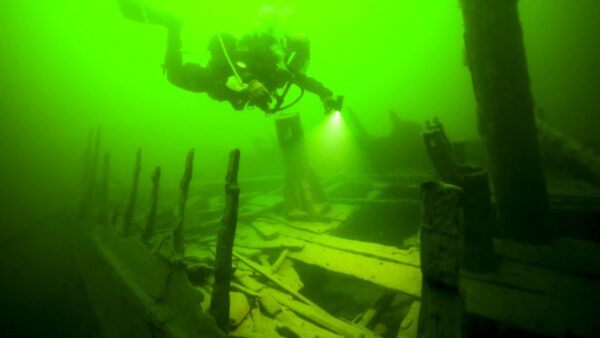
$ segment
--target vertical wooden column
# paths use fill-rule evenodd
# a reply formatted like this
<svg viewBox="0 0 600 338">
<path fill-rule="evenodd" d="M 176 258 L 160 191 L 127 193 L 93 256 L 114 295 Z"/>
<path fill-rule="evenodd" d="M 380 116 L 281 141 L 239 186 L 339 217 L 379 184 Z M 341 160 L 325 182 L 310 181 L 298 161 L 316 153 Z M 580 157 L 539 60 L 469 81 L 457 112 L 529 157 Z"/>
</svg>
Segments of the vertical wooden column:
<svg viewBox="0 0 600 338">
<path fill-rule="evenodd" d="M 464 330 L 463 326 L 464 318 L 464 300 L 459 288 L 459 272 L 462 261 L 462 191 L 459 187 L 436 182 L 426 182 L 421 187 L 422 197 L 421 254 L 421 268 L 423 276 L 422 285 L 422 302 L 419 316 L 418 337 L 423 338 L 436 337 L 457 338 L 462 337 Z"/>
<path fill-rule="evenodd" d="M 142 234 L 141 238 L 144 243 L 148 243 L 153 235 L 156 222 L 156 218 L 158 205 L 158 197 L 159 188 L 161 173 L 161 167 L 157 166 L 151 179 L 152 181 L 152 188 L 150 204 L 150 209 L 148 213 L 146 224 Z"/>
<path fill-rule="evenodd" d="M 138 149 L 136 153 L 136 158 L 134 166 L 134 171 L 133 176 L 132 187 L 127 207 L 125 211 L 123 223 L 123 229 L 122 231 L 124 236 L 128 236 L 132 234 L 133 229 L 132 228 L 133 217 L 136 203 L 140 176 L 141 171 L 142 151 L 141 149 Z"/>
<path fill-rule="evenodd" d="M 286 213 L 292 217 L 317 217 L 323 214 L 328 208 L 324 192 L 309 160 L 304 140 L 304 134 L 298 113 L 276 116 L 275 125 L 284 168 L 284 202 Z"/>
<path fill-rule="evenodd" d="M 240 151 L 236 149 L 230 153 L 230 156 L 225 188 L 226 200 L 224 213 L 218 233 L 217 244 L 215 258 L 215 281 L 211 300 L 210 313 L 215 318 L 217 325 L 223 332 L 228 333 L 229 329 L 230 293 L 230 288 L 232 273 L 232 260 L 234 241 L 236 231 L 240 190 L 238 184 L 238 173 L 240 157 Z"/>
<path fill-rule="evenodd" d="M 517 240 L 534 243 L 544 242 L 551 239 L 553 233 L 546 222 L 548 202 L 545 180 L 541 163 L 539 146 L 536 136 L 534 109 L 521 26 L 518 13 L 517 0 L 461 0 L 465 30 L 466 51 L 479 113 L 480 131 L 486 140 L 490 158 L 492 183 L 494 187 L 499 221 L 505 235 Z"/>
<path fill-rule="evenodd" d="M 183 175 L 180 182 L 180 193 L 177 222 L 173 231 L 174 250 L 183 257 L 185 250 L 183 230 L 185 215 L 185 210 L 189 193 L 189 188 L 192 177 L 193 169 L 194 155 L 195 153 L 193 148 L 188 153 L 186 158 L 184 174 Z"/>
</svg>

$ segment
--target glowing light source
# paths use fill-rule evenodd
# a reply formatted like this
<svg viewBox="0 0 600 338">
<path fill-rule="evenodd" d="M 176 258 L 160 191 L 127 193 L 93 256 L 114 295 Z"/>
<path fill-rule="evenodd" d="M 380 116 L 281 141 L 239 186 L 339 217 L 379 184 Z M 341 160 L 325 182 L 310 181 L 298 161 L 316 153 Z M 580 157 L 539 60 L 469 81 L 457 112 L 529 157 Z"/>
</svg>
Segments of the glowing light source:
<svg viewBox="0 0 600 338">
<path fill-rule="evenodd" d="M 329 123 L 333 125 L 331 126 L 340 126 L 342 123 L 342 116 L 340 111 L 336 111 L 332 113 L 330 118 L 329 119 Z"/>
</svg>

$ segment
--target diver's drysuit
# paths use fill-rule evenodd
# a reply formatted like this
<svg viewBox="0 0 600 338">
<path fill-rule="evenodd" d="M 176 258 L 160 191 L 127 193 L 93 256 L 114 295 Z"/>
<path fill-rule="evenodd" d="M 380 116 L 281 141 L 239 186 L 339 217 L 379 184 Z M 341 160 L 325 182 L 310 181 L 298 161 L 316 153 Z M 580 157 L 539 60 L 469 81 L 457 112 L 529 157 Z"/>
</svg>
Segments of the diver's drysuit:
<svg viewBox="0 0 600 338">
<path fill-rule="evenodd" d="M 302 72 L 310 58 L 310 45 L 308 41 L 290 38 L 285 38 L 280 42 L 272 33 L 254 33 L 246 36 L 239 40 L 232 36 L 225 34 L 221 36 L 223 44 L 243 82 L 250 83 L 255 80 L 261 83 L 268 91 L 271 96 L 279 89 L 283 88 L 288 82 L 294 83 L 304 90 L 318 95 L 327 109 L 334 103 L 333 93 L 316 79 L 307 76 Z M 235 110 L 243 110 L 248 104 L 255 105 L 250 99 L 247 90 L 233 90 L 228 85 L 228 81 L 233 75 L 218 37 L 212 37 L 208 47 L 212 57 L 206 67 L 193 63 L 183 63 L 181 48 L 182 47 L 179 27 L 168 27 L 168 45 L 165 59 L 164 70 L 169 81 L 176 86 L 190 91 L 207 93 L 212 99 L 219 101 L 229 101 Z M 265 106 L 259 105 L 261 109 L 267 110 Z"/>
</svg>

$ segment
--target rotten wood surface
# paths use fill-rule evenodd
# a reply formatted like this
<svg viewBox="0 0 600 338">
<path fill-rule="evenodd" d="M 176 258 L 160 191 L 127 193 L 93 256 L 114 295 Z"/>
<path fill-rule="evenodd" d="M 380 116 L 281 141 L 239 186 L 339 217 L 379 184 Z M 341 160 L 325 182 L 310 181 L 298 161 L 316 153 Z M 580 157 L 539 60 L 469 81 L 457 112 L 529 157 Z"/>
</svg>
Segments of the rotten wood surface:
<svg viewBox="0 0 600 338">
<path fill-rule="evenodd" d="M 418 327 L 418 334 L 420 338 L 440 337 L 459 338 L 463 336 L 464 300 L 463 294 L 459 288 L 460 277 L 459 273 L 462 265 L 463 249 L 462 236 L 462 201 L 463 191 L 459 187 L 438 182 L 427 182 L 422 184 L 422 202 L 421 249 L 422 293 Z"/>
</svg>

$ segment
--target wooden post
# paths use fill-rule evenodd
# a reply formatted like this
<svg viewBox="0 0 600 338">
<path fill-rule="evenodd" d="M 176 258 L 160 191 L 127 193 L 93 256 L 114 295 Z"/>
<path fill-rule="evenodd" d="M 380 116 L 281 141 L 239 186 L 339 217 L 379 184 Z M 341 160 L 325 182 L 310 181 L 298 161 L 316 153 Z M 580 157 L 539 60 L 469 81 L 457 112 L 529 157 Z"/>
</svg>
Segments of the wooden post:
<svg viewBox="0 0 600 338">
<path fill-rule="evenodd" d="M 235 149 L 230 154 L 228 170 L 226 178 L 225 192 L 226 198 L 225 208 L 218 234 L 215 258 L 215 281 L 211 300 L 210 313 L 215 319 L 219 328 L 224 332 L 229 333 L 229 316 L 230 300 L 229 296 L 232 273 L 232 255 L 237 222 L 239 199 L 240 190 L 237 181 L 239 167 L 240 155 L 239 149 Z"/>
<path fill-rule="evenodd" d="M 82 183 L 85 188 L 89 181 L 90 171 L 92 166 L 94 146 L 94 132 L 93 128 L 91 128 L 88 135 L 88 139 L 84 153 L 84 169 L 82 177 Z"/>
<path fill-rule="evenodd" d="M 537 139 L 533 103 L 521 26 L 518 13 L 517 0 L 461 0 L 464 22 L 466 51 L 479 113 L 480 131 L 486 139 L 491 165 L 491 176 L 495 192 L 499 221 L 505 235 L 520 241 L 535 243 L 543 243 L 551 239 L 553 234 L 547 221 L 548 200 L 544 175 L 541 163 L 539 145 Z"/>
<path fill-rule="evenodd" d="M 194 149 L 191 149 L 188 153 L 186 158 L 184 175 L 183 176 L 180 183 L 180 195 L 178 212 L 177 223 L 175 227 L 173 232 L 174 248 L 178 254 L 183 255 L 185 250 L 184 243 L 183 229 L 185 210 L 189 193 L 189 186 L 192 178 L 194 155 Z"/>
<path fill-rule="evenodd" d="M 423 135 L 427 151 L 436 171 L 444 182 L 461 187 L 464 191 L 464 202 L 463 206 L 464 214 L 464 236 L 463 240 L 464 250 L 464 265 L 465 269 L 476 272 L 484 272 L 492 270 L 496 267 L 497 258 L 493 249 L 494 223 L 488 173 L 482 168 L 474 168 L 458 164 L 454 156 L 452 147 L 440 121 L 436 118 L 431 122 L 427 122 L 425 131 Z"/>
<path fill-rule="evenodd" d="M 97 187 L 97 175 L 100 152 L 102 133 L 101 128 L 98 128 L 96 132 L 95 142 L 91 151 L 91 155 L 89 159 L 89 167 L 87 170 L 84 195 L 81 202 L 78 218 L 81 221 L 89 217 L 91 209 L 95 207 Z"/>
<path fill-rule="evenodd" d="M 284 167 L 284 204 L 287 215 L 291 217 L 310 218 L 317 218 L 323 214 L 328 208 L 324 192 L 317 177 L 310 163 L 304 141 L 304 135 L 299 115 L 298 113 L 278 116 L 275 121 L 277 134 Z"/>
<path fill-rule="evenodd" d="M 132 189 L 130 193 L 130 197 L 128 203 L 124 216 L 123 229 L 123 235 L 127 236 L 131 235 L 132 231 L 132 221 L 136 203 L 138 190 L 139 180 L 141 169 L 142 154 L 142 150 L 138 148 L 136 155 L 136 159 L 134 167 Z"/>
<path fill-rule="evenodd" d="M 152 236 L 154 232 L 157 211 L 158 197 L 159 186 L 161 174 L 161 167 L 157 166 L 155 169 L 154 173 L 152 177 L 152 189 L 150 209 L 148 214 L 147 221 L 146 225 L 141 238 L 144 243 L 148 243 Z"/>
<path fill-rule="evenodd" d="M 463 336 L 464 304 L 464 299 L 459 290 L 459 270 L 462 263 L 462 225 L 462 191 L 459 187 L 436 182 L 426 182 L 421 186 L 422 194 L 421 256 L 421 268 L 423 276 L 422 285 L 422 303 L 419 316 L 418 337 L 423 338 L 435 337 L 458 338 Z"/>
<path fill-rule="evenodd" d="M 99 191 L 98 198 L 98 220 L 100 224 L 106 225 L 110 224 L 109 198 L 109 180 L 110 158 L 110 154 L 107 152 L 104 157 L 104 164 L 102 178 Z"/>
</svg>

